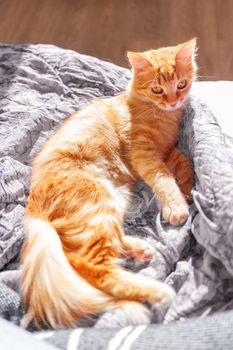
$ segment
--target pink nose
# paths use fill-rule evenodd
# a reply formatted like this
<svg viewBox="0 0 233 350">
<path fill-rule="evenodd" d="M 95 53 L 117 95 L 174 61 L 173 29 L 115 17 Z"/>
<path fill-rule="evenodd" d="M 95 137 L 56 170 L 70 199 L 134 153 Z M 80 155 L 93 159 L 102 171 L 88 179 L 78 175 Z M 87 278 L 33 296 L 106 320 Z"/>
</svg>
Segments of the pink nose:
<svg viewBox="0 0 233 350">
<path fill-rule="evenodd" d="M 177 103 L 175 101 L 174 103 L 170 103 L 171 108 L 172 107 L 175 107 Z"/>
</svg>

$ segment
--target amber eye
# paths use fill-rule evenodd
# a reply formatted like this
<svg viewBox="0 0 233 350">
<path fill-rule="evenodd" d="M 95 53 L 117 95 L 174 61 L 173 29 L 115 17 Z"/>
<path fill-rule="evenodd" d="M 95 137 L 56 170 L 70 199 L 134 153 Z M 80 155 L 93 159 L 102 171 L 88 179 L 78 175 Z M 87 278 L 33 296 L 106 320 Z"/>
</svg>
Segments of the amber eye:
<svg viewBox="0 0 233 350">
<path fill-rule="evenodd" d="M 182 80 L 177 84 L 177 88 L 180 89 L 182 89 L 186 87 L 187 85 L 187 80 Z"/>
<path fill-rule="evenodd" d="M 163 88 L 159 86 L 155 86 L 151 88 L 152 92 L 156 94 L 162 94 L 164 90 L 163 89 Z"/>
</svg>

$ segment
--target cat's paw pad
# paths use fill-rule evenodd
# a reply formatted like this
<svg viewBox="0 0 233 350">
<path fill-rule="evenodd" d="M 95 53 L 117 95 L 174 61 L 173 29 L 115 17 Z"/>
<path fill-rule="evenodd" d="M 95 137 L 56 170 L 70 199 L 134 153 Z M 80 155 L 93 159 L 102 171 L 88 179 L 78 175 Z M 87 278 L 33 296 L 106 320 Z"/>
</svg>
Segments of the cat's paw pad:
<svg viewBox="0 0 233 350">
<path fill-rule="evenodd" d="M 154 248 L 150 247 L 148 247 L 144 249 L 137 249 L 133 251 L 133 258 L 139 260 L 148 261 L 152 260 L 153 257 L 155 252 Z"/>
<path fill-rule="evenodd" d="M 189 209 L 187 203 L 182 201 L 181 203 L 178 202 L 173 204 L 172 206 L 164 206 L 163 211 L 163 218 L 169 222 L 173 225 L 178 225 L 184 223 L 187 219 L 189 215 Z"/>
<path fill-rule="evenodd" d="M 132 259 L 138 260 L 149 261 L 153 258 L 155 251 L 155 249 L 147 242 L 140 239 L 134 238 L 132 236 L 132 240 L 129 242 L 127 243 L 130 243 L 130 248 L 127 249 L 124 253 L 125 256 Z"/>
</svg>

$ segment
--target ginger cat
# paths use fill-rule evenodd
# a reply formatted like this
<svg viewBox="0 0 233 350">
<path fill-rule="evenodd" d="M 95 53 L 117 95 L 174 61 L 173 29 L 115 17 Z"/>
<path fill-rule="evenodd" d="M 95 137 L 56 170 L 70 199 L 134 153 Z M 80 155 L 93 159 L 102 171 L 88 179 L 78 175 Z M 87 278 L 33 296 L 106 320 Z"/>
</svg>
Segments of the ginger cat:
<svg viewBox="0 0 233 350">
<path fill-rule="evenodd" d="M 158 303 L 171 300 L 174 296 L 174 291 L 165 284 L 125 270 L 117 264 L 119 257 L 126 256 L 136 259 L 150 259 L 154 252 L 151 246 L 138 238 L 124 236 L 122 228 L 125 213 L 129 204 L 130 190 L 137 179 L 142 178 L 149 184 L 161 203 L 163 217 L 174 225 L 181 224 L 187 219 L 189 211 L 186 199 L 189 199 L 193 181 L 193 173 L 189 161 L 176 146 L 180 120 L 184 103 L 196 74 L 195 53 L 196 40 L 194 39 L 177 46 L 137 53 L 128 51 L 128 58 L 133 69 L 132 80 L 127 90 L 115 97 L 96 100 L 70 117 L 65 122 L 46 143 L 33 162 L 30 192 L 26 208 L 25 225 L 27 236 L 23 249 L 22 259 L 23 293 L 28 312 L 24 320 L 33 318 L 37 321 L 42 321 L 55 328 L 62 325 L 73 325 L 77 318 L 118 306 L 125 307 L 132 303 L 131 313 L 132 323 L 138 316 L 140 323 L 147 312 L 142 302 Z"/>
</svg>

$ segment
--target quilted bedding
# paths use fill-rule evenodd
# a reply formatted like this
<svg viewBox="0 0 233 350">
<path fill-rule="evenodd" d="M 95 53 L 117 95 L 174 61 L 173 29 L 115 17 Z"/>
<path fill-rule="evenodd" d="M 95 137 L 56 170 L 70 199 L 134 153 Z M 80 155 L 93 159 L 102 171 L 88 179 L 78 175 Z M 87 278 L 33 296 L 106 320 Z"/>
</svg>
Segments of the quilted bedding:
<svg viewBox="0 0 233 350">
<path fill-rule="evenodd" d="M 156 199 L 146 184 L 142 182 L 136 184 L 132 197 L 132 204 L 127 214 L 124 226 L 126 234 L 139 236 L 151 243 L 156 248 L 156 255 L 147 267 L 126 262 L 127 267 L 141 273 L 164 281 L 175 288 L 178 295 L 168 308 L 150 308 L 151 323 L 166 323 L 194 316 L 203 316 L 224 310 L 233 309 L 233 217 L 231 207 L 233 199 L 233 141 L 222 133 L 215 117 L 206 104 L 195 97 L 190 97 L 185 110 L 180 130 L 179 146 L 193 162 L 195 173 L 195 185 L 189 219 L 183 226 L 173 227 L 162 220 Z M 87 103 L 94 96 L 110 96 L 120 92 L 125 88 L 130 77 L 128 70 L 98 59 L 48 45 L 28 45 L 20 46 L 0 45 L 0 238 L 0 314 L 6 319 L 18 325 L 24 311 L 20 296 L 20 280 L 19 257 L 24 235 L 21 223 L 29 187 L 29 180 L 32 159 L 52 132 L 64 119 L 81 105 Z M 110 328 L 132 326 L 124 313 L 120 309 L 77 322 L 77 327 Z M 59 337 L 66 337 L 68 330 L 59 331 Z"/>
</svg>

